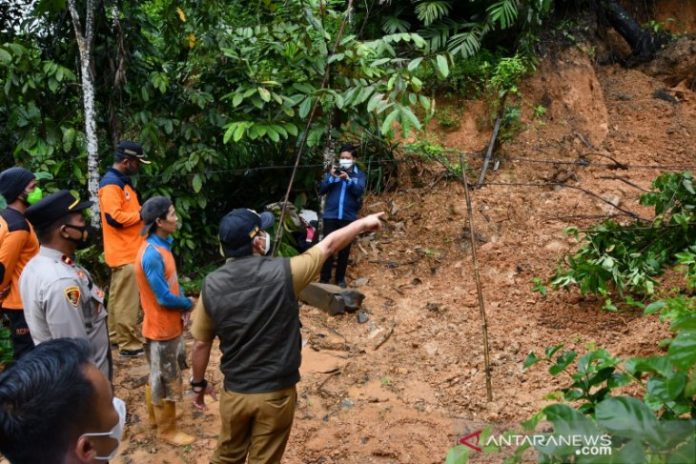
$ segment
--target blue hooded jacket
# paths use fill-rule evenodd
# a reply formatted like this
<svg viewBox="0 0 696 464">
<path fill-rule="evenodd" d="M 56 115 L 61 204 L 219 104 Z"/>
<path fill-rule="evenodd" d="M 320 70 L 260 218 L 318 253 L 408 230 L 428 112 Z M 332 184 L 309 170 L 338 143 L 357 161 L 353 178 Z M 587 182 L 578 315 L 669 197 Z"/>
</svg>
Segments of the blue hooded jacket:
<svg viewBox="0 0 696 464">
<path fill-rule="evenodd" d="M 357 214 L 362 205 L 362 196 L 365 190 L 366 182 L 366 175 L 355 165 L 347 172 L 349 179 L 345 180 L 335 176 L 330 173 L 326 173 L 320 185 L 319 193 L 327 195 L 323 217 L 326 219 L 332 219 L 353 221 L 357 218 Z"/>
</svg>

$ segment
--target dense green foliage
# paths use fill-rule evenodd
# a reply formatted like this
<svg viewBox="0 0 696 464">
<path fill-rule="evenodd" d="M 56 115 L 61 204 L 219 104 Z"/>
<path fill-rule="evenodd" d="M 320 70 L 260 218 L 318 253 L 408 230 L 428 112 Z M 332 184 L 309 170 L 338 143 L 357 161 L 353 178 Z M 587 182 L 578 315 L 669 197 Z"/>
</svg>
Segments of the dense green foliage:
<svg viewBox="0 0 696 464">
<path fill-rule="evenodd" d="M 395 130 L 418 130 L 435 110 L 431 89 L 451 87 L 461 92 L 513 92 L 518 78 L 527 71 L 533 34 L 552 7 L 551 0 L 480 2 L 427 1 L 354 3 L 350 12 L 343 0 L 263 0 L 258 2 L 149 0 L 141 2 L 96 2 L 93 60 L 101 173 L 110 165 L 112 148 L 120 138 L 141 141 L 154 164 L 144 169 L 134 181 L 145 198 L 159 193 L 173 197 L 184 224 L 178 234 L 175 253 L 181 258 L 183 274 L 201 271 L 200 262 L 215 263 L 217 251 L 215 232 L 218 219 L 233 206 L 261 207 L 282 199 L 295 155 L 304 141 L 306 148 L 291 199 L 317 208 L 316 184 L 326 145 L 348 140 L 362 146 L 361 166 L 369 172 L 369 188 L 376 191 L 392 186 L 396 165 L 388 163 L 393 157 Z M 0 146 L 2 168 L 19 162 L 42 174 L 45 190 L 66 187 L 85 195 L 88 174 L 78 54 L 73 25 L 64 0 L 43 0 L 3 6 L 0 14 L 0 121 L 4 130 Z M 451 85 L 443 83 L 453 69 L 459 73 Z M 86 2 L 76 2 L 84 24 Z"/>
<path fill-rule="evenodd" d="M 573 255 L 568 257 L 564 267 L 560 268 L 551 281 L 554 287 L 563 288 L 577 285 L 582 294 L 596 294 L 607 298 L 605 308 L 616 309 L 611 300 L 612 295 L 620 298 L 632 294 L 643 297 L 654 294 L 657 283 L 655 279 L 667 266 L 679 263 L 685 264 L 689 285 L 693 286 L 696 273 L 696 249 L 693 244 L 696 237 L 696 230 L 693 226 L 696 221 L 696 193 L 691 172 L 678 173 L 666 173 L 653 180 L 653 191 L 641 196 L 641 204 L 654 207 L 655 217 L 650 223 L 640 222 L 624 225 L 611 221 L 607 221 L 594 227 L 586 233 L 583 239 L 584 245 Z"/>
</svg>

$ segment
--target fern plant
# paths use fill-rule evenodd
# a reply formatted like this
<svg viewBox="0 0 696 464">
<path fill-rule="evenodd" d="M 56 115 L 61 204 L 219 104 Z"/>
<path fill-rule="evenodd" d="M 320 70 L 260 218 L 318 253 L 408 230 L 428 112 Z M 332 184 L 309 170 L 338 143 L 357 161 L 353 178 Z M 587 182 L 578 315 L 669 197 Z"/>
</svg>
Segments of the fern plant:
<svg viewBox="0 0 696 464">
<path fill-rule="evenodd" d="M 443 18 L 448 15 L 452 6 L 450 2 L 442 0 L 422 0 L 416 3 L 415 11 L 418 18 L 425 26 L 429 26 L 438 20 Z"/>
</svg>

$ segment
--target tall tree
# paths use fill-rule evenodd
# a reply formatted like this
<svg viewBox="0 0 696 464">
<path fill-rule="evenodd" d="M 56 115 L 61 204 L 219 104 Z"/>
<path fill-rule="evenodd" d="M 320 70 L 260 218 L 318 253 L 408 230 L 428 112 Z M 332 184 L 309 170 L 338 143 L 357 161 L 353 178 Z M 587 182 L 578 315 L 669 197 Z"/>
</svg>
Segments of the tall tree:
<svg viewBox="0 0 696 464">
<path fill-rule="evenodd" d="M 93 223 L 97 226 L 99 214 L 97 193 L 98 189 L 99 172 L 98 167 L 99 163 L 95 100 L 95 89 L 94 76 L 92 70 L 92 53 L 94 30 L 95 0 L 86 0 L 85 12 L 84 31 L 81 24 L 81 19 L 76 6 L 76 0 L 68 0 L 68 6 L 72 20 L 79 51 L 84 112 L 85 130 L 88 158 L 87 164 L 88 176 L 88 189 L 90 198 L 94 203 L 92 207 L 93 217 Z"/>
</svg>

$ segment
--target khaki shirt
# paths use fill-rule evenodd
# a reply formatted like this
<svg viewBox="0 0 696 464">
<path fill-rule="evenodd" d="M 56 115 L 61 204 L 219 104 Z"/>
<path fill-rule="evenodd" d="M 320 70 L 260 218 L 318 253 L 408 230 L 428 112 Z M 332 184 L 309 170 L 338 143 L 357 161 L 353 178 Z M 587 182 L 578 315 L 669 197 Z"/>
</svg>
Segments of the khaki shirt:
<svg viewBox="0 0 696 464">
<path fill-rule="evenodd" d="M 290 258 L 290 266 L 295 296 L 298 298 L 302 290 L 311 283 L 318 273 L 325 261 L 322 250 L 318 246 L 314 246 L 301 255 Z M 203 302 L 203 298 L 198 298 L 197 303 L 192 314 L 193 324 L 192 322 L 191 332 L 194 338 L 199 341 L 210 342 L 214 339 L 215 333 L 213 323 L 205 310 Z"/>
<path fill-rule="evenodd" d="M 53 339 L 65 337 L 83 338 L 87 340 L 91 347 L 93 360 L 97 366 L 107 377 L 111 379 L 110 350 L 107 326 L 107 313 L 104 306 L 104 292 L 93 282 L 89 273 L 83 268 L 57 250 L 41 246 L 38 254 L 28 262 L 20 278 L 20 292 L 24 306 L 24 314 L 34 343 L 38 344 Z"/>
</svg>

